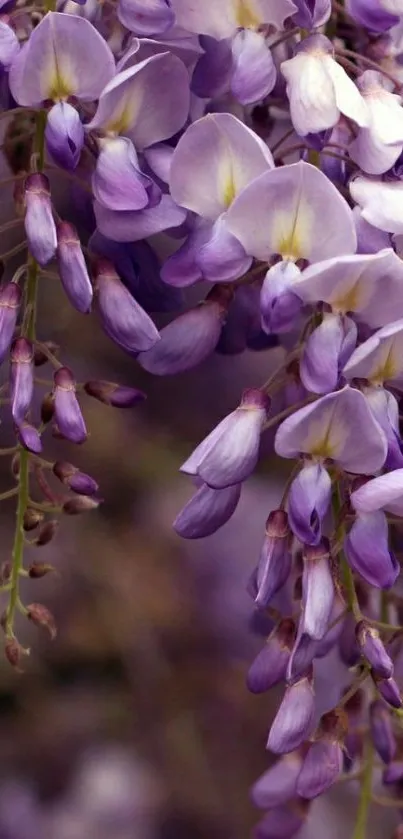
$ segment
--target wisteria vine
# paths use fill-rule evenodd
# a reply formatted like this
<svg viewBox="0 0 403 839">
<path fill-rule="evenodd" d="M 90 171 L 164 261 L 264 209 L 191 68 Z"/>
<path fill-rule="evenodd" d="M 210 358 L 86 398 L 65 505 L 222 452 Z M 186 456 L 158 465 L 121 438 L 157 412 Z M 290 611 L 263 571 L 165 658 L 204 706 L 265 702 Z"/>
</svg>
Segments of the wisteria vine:
<svg viewBox="0 0 403 839">
<path fill-rule="evenodd" d="M 399 675 L 403 661 L 403 596 L 399 581 L 403 495 L 403 448 L 400 429 L 403 382 L 403 0 L 116 0 L 26 4 L 21 0 L 0 0 L 0 95 L 3 163 L 9 172 L 1 187 L 13 186 L 15 217 L 2 224 L 1 233 L 23 227 L 26 237 L 1 255 L 0 316 L 0 362 L 9 364 L 8 380 L 1 386 L 1 402 L 11 412 L 16 444 L 0 453 L 10 457 L 14 484 L 0 498 L 16 500 L 16 521 L 12 559 L 1 564 L 0 585 L 8 600 L 2 619 L 7 660 L 19 669 L 27 652 L 15 633 L 17 612 L 56 635 L 55 619 L 41 602 L 22 603 L 20 577 L 42 578 L 52 567 L 31 558 L 31 549 L 51 542 L 61 516 L 95 510 L 101 502 L 97 481 L 69 462 L 48 460 L 43 451 L 48 428 L 56 438 L 82 445 L 88 436 L 80 402 L 88 396 L 115 408 L 128 408 L 145 399 L 145 393 L 123 384 L 96 380 L 78 383 L 49 337 L 38 334 L 37 315 L 46 283 L 60 281 L 69 302 L 85 318 L 93 307 L 107 336 L 147 372 L 161 377 L 190 370 L 217 352 L 232 356 L 248 350 L 267 354 L 270 379 L 243 392 L 239 404 L 192 452 L 180 470 L 194 479 L 196 490 L 173 524 L 184 539 L 206 538 L 226 523 L 236 510 L 244 483 L 257 467 L 262 434 L 275 428 L 274 454 L 292 463 L 279 507 L 268 512 L 261 552 L 247 587 L 257 609 L 264 612 L 273 629 L 246 676 L 249 689 L 258 694 L 282 683 L 283 695 L 268 735 L 267 747 L 278 759 L 253 786 L 252 800 L 264 813 L 254 839 L 292 839 L 309 819 L 312 801 L 336 783 L 361 783 L 353 839 L 365 839 L 371 802 L 403 812 L 403 745 Z M 348 680 L 318 708 L 314 677 L 317 660 L 337 655 L 348 668 Z M 68 199 L 65 218 L 58 213 L 54 183 L 62 182 Z M 188 307 L 186 288 L 202 282 L 200 303 Z M 158 312 L 174 313 L 169 324 L 157 329 Z M 273 369 L 271 348 L 282 348 L 282 362 Z M 38 376 L 41 367 L 51 371 L 52 380 Z M 385 792 L 374 782 L 380 775 Z"/>
</svg>

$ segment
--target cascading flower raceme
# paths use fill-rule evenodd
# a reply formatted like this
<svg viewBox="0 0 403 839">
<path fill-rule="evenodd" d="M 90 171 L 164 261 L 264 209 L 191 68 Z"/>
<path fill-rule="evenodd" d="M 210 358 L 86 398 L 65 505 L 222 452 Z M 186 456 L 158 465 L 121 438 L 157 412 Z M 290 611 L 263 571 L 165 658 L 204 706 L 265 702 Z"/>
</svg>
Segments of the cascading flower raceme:
<svg viewBox="0 0 403 839">
<path fill-rule="evenodd" d="M 259 353 L 251 387 L 240 385 L 238 407 L 229 404 L 180 468 L 194 483 L 193 494 L 174 520 L 174 530 L 182 539 L 204 539 L 226 525 L 232 516 L 242 517 L 242 488 L 263 461 L 267 462 L 266 476 L 288 474 L 275 509 L 268 509 L 262 528 L 260 553 L 251 561 L 248 589 L 255 610 L 265 615 L 270 634 L 248 669 L 246 680 L 252 694 L 278 687 L 282 693 L 267 737 L 267 748 L 278 757 L 252 788 L 252 800 L 264 813 L 254 839 L 292 839 L 315 815 L 315 800 L 337 782 L 363 779 L 354 839 L 365 839 L 370 801 L 402 809 L 398 793 L 403 776 L 399 660 L 403 654 L 402 596 L 399 584 L 403 514 L 403 444 L 401 433 L 403 374 L 403 213 L 402 0 L 195 0 L 120 0 L 115 4 L 67 4 L 62 11 L 44 11 L 41 5 L 8 4 L 0 19 L 1 108 L 5 127 L 2 152 L 13 188 L 15 214 L 0 229 L 23 229 L 21 241 L 0 255 L 0 363 L 9 366 L 1 389 L 16 439 L 9 452 L 15 484 L 3 497 L 16 498 L 16 526 L 2 622 L 7 660 L 19 668 L 26 650 L 14 632 L 17 611 L 55 636 L 55 621 L 42 603 L 23 604 L 19 587 L 26 556 L 55 537 L 58 518 L 96 510 L 102 501 L 96 478 L 76 467 L 71 447 L 86 442 L 85 398 L 119 409 L 140 405 L 146 394 L 136 386 L 136 377 L 186 375 L 202 363 L 207 372 L 217 351 L 231 378 L 239 375 L 236 356 L 249 350 L 248 371 Z M 129 384 L 99 380 L 80 382 L 40 315 L 47 284 L 58 278 L 72 310 L 72 330 L 80 329 L 80 318 L 94 316 L 133 371 Z M 372 791 L 375 752 L 384 765 L 385 796 Z M 61 450 L 56 459 L 47 459 L 47 439 L 51 434 Z M 36 373 L 39 366 L 52 368 L 51 385 Z"/>
</svg>

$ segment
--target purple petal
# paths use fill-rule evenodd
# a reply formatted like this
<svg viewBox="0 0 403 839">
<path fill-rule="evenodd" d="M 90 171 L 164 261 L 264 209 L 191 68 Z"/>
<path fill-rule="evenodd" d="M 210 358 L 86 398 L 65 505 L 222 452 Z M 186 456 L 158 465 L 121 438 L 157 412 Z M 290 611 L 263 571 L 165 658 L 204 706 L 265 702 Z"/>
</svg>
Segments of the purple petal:
<svg viewBox="0 0 403 839">
<path fill-rule="evenodd" d="M 221 213 L 225 212 L 242 190 L 257 177 L 274 165 L 271 154 L 267 147 L 252 131 L 233 115 L 224 113 L 207 114 L 189 126 L 177 145 L 172 160 L 170 178 L 170 189 L 174 201 L 208 220 L 215 221 Z"/>
<path fill-rule="evenodd" d="M 293 0 L 298 10 L 292 17 L 293 22 L 298 26 L 309 31 L 325 24 L 328 20 L 331 14 L 332 9 L 331 4 L 331 0 Z"/>
<path fill-rule="evenodd" d="M 30 251 L 33 256 L 41 266 L 46 265 L 54 256 L 57 245 L 57 237 L 55 223 L 53 217 L 49 181 L 47 177 L 39 172 L 28 175 L 25 181 L 24 191 L 25 205 L 26 209 L 24 223 Z"/>
<path fill-rule="evenodd" d="M 315 698 L 311 680 L 305 677 L 287 688 L 276 716 L 271 727 L 267 743 L 267 748 L 278 755 L 290 752 L 299 747 L 308 737 L 313 723 L 315 704 Z"/>
<path fill-rule="evenodd" d="M 396 740 L 393 732 L 391 716 L 390 713 L 381 700 L 374 700 L 370 706 L 370 724 L 371 736 L 377 752 L 385 764 L 390 764 L 396 753 L 397 747 Z M 402 765 L 402 778 L 403 776 L 403 763 Z"/>
<path fill-rule="evenodd" d="M 235 97 L 244 106 L 264 99 L 273 89 L 276 81 L 277 71 L 269 48 L 262 34 L 248 29 L 242 29 L 234 37 L 232 43 L 233 67 L 231 78 L 231 90 Z"/>
<path fill-rule="evenodd" d="M 131 211 L 144 209 L 149 203 L 149 194 L 148 189 L 151 184 L 151 179 L 140 171 L 138 158 L 131 140 L 123 138 L 107 138 L 101 141 L 101 148 L 92 179 L 92 187 L 95 199 L 108 209 L 118 211 Z"/>
<path fill-rule="evenodd" d="M 210 222 L 201 222 L 194 227 L 178 250 L 166 259 L 161 270 L 161 277 L 164 282 L 175 287 L 180 288 L 193 284 L 202 279 L 202 271 L 199 265 L 198 257 L 202 246 L 211 239 L 212 231 L 212 226 Z"/>
<path fill-rule="evenodd" d="M 0 288 L 0 364 L 7 354 L 15 331 L 22 295 L 20 287 L 16 284 L 11 282 L 5 285 Z"/>
<path fill-rule="evenodd" d="M 57 254 L 60 278 L 67 297 L 75 309 L 82 313 L 86 313 L 90 311 L 93 293 L 84 257 L 77 232 L 73 225 L 67 222 L 59 222 L 57 230 L 58 245 Z"/>
<path fill-rule="evenodd" d="M 58 429 L 62 436 L 74 443 L 83 443 L 87 438 L 87 432 L 85 424 L 77 398 L 75 394 L 75 381 L 69 369 L 65 367 L 61 367 L 54 373 L 54 399 L 55 417 Z"/>
<path fill-rule="evenodd" d="M 104 330 L 112 340 L 129 353 L 134 353 L 150 349 L 159 339 L 159 334 L 152 320 L 135 300 L 120 280 L 112 265 L 105 260 L 98 263 L 95 284 L 97 295 L 98 306 Z"/>
<path fill-rule="evenodd" d="M 13 61 L 9 74 L 10 88 L 14 98 L 20 105 L 38 106 L 45 100 L 63 100 L 70 96 L 75 96 L 84 101 L 91 101 L 98 98 L 104 87 L 114 75 L 115 64 L 112 52 L 103 38 L 91 23 L 83 17 L 56 12 L 48 12 L 36 28 L 32 31 L 28 40 Z"/>
<path fill-rule="evenodd" d="M 201 34 L 210 35 L 219 39 L 233 35 L 238 28 L 256 28 L 265 23 L 271 23 L 278 29 L 282 30 L 284 20 L 295 12 L 295 4 L 289 0 L 255 0 L 252 7 L 243 3 L 235 3 L 231 0 L 220 0 L 219 5 L 216 0 L 204 0 L 203 4 L 195 3 L 190 3 L 186 0 L 173 0 L 173 7 L 176 14 L 176 24 L 189 31 Z"/>
<path fill-rule="evenodd" d="M 311 333 L 306 342 L 300 366 L 301 380 L 306 389 L 314 393 L 327 393 L 335 390 L 338 383 L 341 370 L 355 348 L 357 337 L 357 328 L 355 324 L 350 318 L 329 314 L 325 314 L 321 324 Z"/>
<path fill-rule="evenodd" d="M 381 678 L 389 679 L 393 673 L 393 663 L 385 648 L 376 629 L 369 626 L 365 621 L 361 621 L 357 624 L 356 631 L 356 635 L 363 657 L 366 658 L 375 674 Z"/>
<path fill-rule="evenodd" d="M 221 216 L 214 224 L 210 237 L 207 242 L 201 245 L 197 258 L 197 262 L 204 278 L 216 282 L 227 282 L 240 277 L 248 271 L 252 262 L 252 258 L 247 256 L 242 246 L 228 230 L 225 224 L 225 217 Z"/>
<path fill-rule="evenodd" d="M 402 504 L 403 498 L 403 467 L 370 480 L 350 495 L 352 506 L 361 514 L 370 513 L 386 508 L 390 509 L 394 505 L 399 505 L 399 509 L 403 510 Z"/>
<path fill-rule="evenodd" d="M 254 599 L 257 606 L 264 608 L 269 605 L 273 597 L 283 586 L 287 580 L 291 570 L 292 558 L 290 548 L 290 538 L 291 534 L 288 523 L 288 515 L 282 510 L 275 510 L 270 513 L 266 525 L 266 535 L 262 546 L 256 571 L 256 589 L 254 593 Z"/>
<path fill-rule="evenodd" d="M 175 531 L 184 538 L 193 539 L 206 537 L 214 533 L 230 519 L 238 504 L 241 491 L 241 484 L 235 484 L 224 489 L 217 490 L 203 484 L 178 515 L 173 524 Z"/>
<path fill-rule="evenodd" d="M 262 819 L 253 832 L 252 839 L 292 839 L 301 829 L 305 820 L 305 813 L 301 808 L 288 806 L 275 807 Z"/>
<path fill-rule="evenodd" d="M 170 0 L 119 0 L 118 7 L 118 17 L 120 21 L 126 28 L 140 36 L 157 35 L 162 34 L 173 26 L 175 21 L 175 15 L 171 5 Z"/>
<path fill-rule="evenodd" d="M 253 786 L 251 792 L 252 800 L 256 807 L 263 809 L 270 809 L 286 803 L 296 796 L 296 782 L 302 766 L 302 757 L 298 752 L 294 752 L 281 758 L 263 774 Z"/>
<path fill-rule="evenodd" d="M 355 251 L 356 237 L 352 213 L 345 200 L 322 172 L 304 161 L 266 172 L 249 184 L 235 200 L 227 212 L 226 222 L 229 229 L 244 247 L 247 253 L 262 261 L 268 261 L 273 254 L 281 254 L 285 260 L 304 258 L 312 262 Z M 319 227 L 324 234 L 320 237 L 316 236 Z"/>
<path fill-rule="evenodd" d="M 27 450 L 35 454 L 40 454 L 42 450 L 42 445 L 40 436 L 38 430 L 33 426 L 25 422 L 17 426 L 17 434 L 20 444 Z"/>
<path fill-rule="evenodd" d="M 45 133 L 47 148 L 55 162 L 63 168 L 71 171 L 76 168 L 80 159 L 81 153 L 84 143 L 84 129 L 77 110 L 65 102 L 59 102 L 52 107 L 48 113 L 47 118 Z"/>
<path fill-rule="evenodd" d="M 169 53 L 155 55 L 117 74 L 104 89 L 99 99 L 98 107 L 93 119 L 87 126 L 88 131 L 99 130 L 123 134 L 132 140 L 137 150 L 142 149 L 171 137 L 181 129 L 187 118 L 189 110 L 189 82 L 187 70 L 181 60 Z M 153 103 L 152 109 L 149 102 Z"/>
<path fill-rule="evenodd" d="M 286 260 L 277 263 L 268 270 L 261 288 L 260 305 L 262 317 L 262 327 L 267 334 L 289 332 L 295 325 L 296 320 L 302 308 L 300 298 L 293 291 L 293 285 L 297 282 L 300 275 L 300 270 L 292 261 Z"/>
<path fill-rule="evenodd" d="M 374 32 L 384 32 L 399 24 L 399 18 L 395 15 L 390 14 L 383 8 L 378 0 L 346 0 L 346 9 L 356 22 Z"/>
<path fill-rule="evenodd" d="M 33 347 L 30 341 L 22 337 L 15 340 L 11 350 L 10 361 L 10 388 L 12 403 L 12 415 L 15 422 L 18 426 L 22 424 L 31 404 L 34 388 L 33 360 L 34 356 Z"/>
<path fill-rule="evenodd" d="M 254 660 L 248 672 L 247 679 L 247 687 L 253 693 L 259 693 L 264 692 L 285 679 L 292 644 L 295 637 L 295 625 L 293 620 L 285 618 L 275 628 L 267 640 L 265 645 Z"/>
<path fill-rule="evenodd" d="M 367 583 L 381 589 L 388 589 L 393 586 L 400 572 L 400 566 L 397 560 L 389 550 L 388 543 L 388 524 L 384 514 L 380 511 L 365 514 L 357 517 L 345 541 L 345 548 L 347 559 L 352 569 L 363 577 Z"/>
<path fill-rule="evenodd" d="M 99 231 L 105 236 L 117 242 L 137 242 L 155 234 L 171 228 L 177 227 L 183 223 L 186 217 L 186 211 L 176 205 L 168 195 L 162 195 L 161 200 L 157 206 L 151 207 L 138 211 L 117 212 L 106 208 L 96 201 L 94 203 L 94 210 Z"/>
<path fill-rule="evenodd" d="M 19 41 L 14 31 L 5 20 L 0 20 L 0 65 L 6 70 L 8 71 L 20 49 Z"/>
<path fill-rule="evenodd" d="M 200 56 L 192 76 L 191 85 L 192 92 L 197 96 L 201 98 L 219 98 L 229 90 L 233 63 L 233 59 L 230 39 L 217 40 L 206 35 L 200 37 L 200 43 L 204 50 L 204 54 Z"/>
<path fill-rule="evenodd" d="M 321 539 L 322 531 L 322 524 L 329 508 L 331 497 L 331 480 L 328 473 L 321 464 L 306 464 L 294 479 L 291 485 L 288 502 L 288 509 L 291 527 L 293 532 L 302 543 L 313 545 L 318 545 Z"/>
<path fill-rule="evenodd" d="M 336 742 L 322 741 L 324 742 L 316 742 L 312 744 L 305 758 L 297 783 L 297 792 L 303 799 L 312 799 L 322 794 L 335 782 L 342 771 L 343 767 L 343 752 L 341 746 Z"/>
<path fill-rule="evenodd" d="M 315 547 L 305 547 L 303 555 L 304 563 L 302 581 L 302 604 L 301 628 L 311 639 L 319 641 L 324 637 L 328 628 L 333 605 L 335 592 L 330 563 L 329 546 L 323 543 Z"/>
</svg>

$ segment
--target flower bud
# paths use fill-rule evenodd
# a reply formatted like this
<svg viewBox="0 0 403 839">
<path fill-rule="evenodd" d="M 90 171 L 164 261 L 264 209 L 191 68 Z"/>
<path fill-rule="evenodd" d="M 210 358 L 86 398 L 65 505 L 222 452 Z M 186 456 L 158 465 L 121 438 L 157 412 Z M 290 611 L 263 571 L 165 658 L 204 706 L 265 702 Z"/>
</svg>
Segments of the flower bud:
<svg viewBox="0 0 403 839">
<path fill-rule="evenodd" d="M 38 430 L 33 426 L 26 422 L 24 422 L 18 426 L 16 431 L 20 444 L 27 450 L 35 454 L 40 454 L 42 450 L 42 444 Z"/>
<path fill-rule="evenodd" d="M 353 667 L 357 665 L 361 657 L 361 651 L 356 638 L 356 624 L 353 615 L 349 612 L 344 621 L 342 631 L 339 638 L 339 651 L 342 662 L 348 667 Z"/>
<path fill-rule="evenodd" d="M 298 681 L 287 687 L 282 701 L 271 727 L 267 743 L 267 748 L 278 755 L 293 751 L 301 745 L 308 737 L 313 723 L 315 703 L 312 674 L 310 673 Z"/>
<path fill-rule="evenodd" d="M 21 660 L 23 656 L 29 655 L 29 650 L 23 648 L 16 638 L 12 637 L 6 640 L 5 647 L 5 655 L 7 659 L 11 666 L 15 668 L 17 672 L 21 672 L 20 666 Z"/>
<path fill-rule="evenodd" d="M 148 350 L 159 340 L 159 333 L 150 317 L 134 299 L 121 281 L 112 264 L 105 260 L 100 260 L 96 265 L 95 285 L 102 325 L 107 335 L 123 349 L 132 354 Z"/>
<path fill-rule="evenodd" d="M 297 836 L 303 826 L 306 819 L 310 802 L 296 799 L 282 806 L 275 807 L 268 812 L 254 830 L 253 835 L 253 839 L 292 839 Z"/>
<path fill-rule="evenodd" d="M 58 520 L 51 520 L 46 522 L 40 526 L 39 531 L 34 543 L 36 546 L 41 547 L 46 545 L 50 543 L 54 537 L 58 526 Z"/>
<path fill-rule="evenodd" d="M 50 611 L 44 606 L 38 603 L 33 603 L 27 606 L 27 616 L 36 626 L 46 628 L 49 632 L 51 638 L 53 641 L 57 634 L 57 630 L 54 618 Z"/>
<path fill-rule="evenodd" d="M 370 721 L 371 738 L 377 752 L 385 764 L 390 764 L 396 754 L 396 742 L 392 728 L 390 712 L 381 700 L 376 700 L 371 703 L 369 711 Z"/>
<path fill-rule="evenodd" d="M 71 464 L 66 462 L 58 461 L 53 465 L 53 473 L 62 483 L 73 491 L 79 494 L 89 496 L 94 495 L 98 490 L 98 485 L 93 478 L 82 472 Z"/>
<path fill-rule="evenodd" d="M 68 222 L 64 221 L 58 224 L 57 230 L 58 244 L 57 255 L 60 278 L 65 292 L 72 306 L 81 313 L 86 313 L 90 311 L 93 293 L 84 257 L 77 232 L 74 226 Z"/>
<path fill-rule="evenodd" d="M 75 392 L 75 381 L 71 372 L 67 367 L 61 367 L 54 373 L 54 400 L 55 416 L 58 428 L 63 437 L 75 443 L 83 443 L 87 438 L 87 433 L 86 428 L 79 404 Z"/>
<path fill-rule="evenodd" d="M 11 282 L 0 288 L 0 363 L 3 361 L 9 349 L 13 337 L 17 322 L 18 312 L 21 302 L 21 288 L 16 284 Z"/>
<path fill-rule="evenodd" d="M 241 492 L 241 484 L 237 484 L 221 489 L 214 489 L 203 483 L 178 515 L 173 524 L 175 531 L 183 538 L 192 539 L 203 538 L 214 533 L 230 519 L 238 504 Z"/>
<path fill-rule="evenodd" d="M 45 266 L 53 257 L 56 251 L 57 241 L 56 229 L 53 217 L 49 179 L 39 172 L 28 175 L 25 181 L 25 228 L 30 252 L 34 258 L 41 266 Z"/>
<path fill-rule="evenodd" d="M 41 408 L 41 419 L 42 423 L 47 424 L 51 421 L 54 415 L 55 411 L 55 401 L 53 393 L 49 393 L 45 395 L 42 401 Z"/>
<path fill-rule="evenodd" d="M 300 751 L 295 751 L 282 757 L 262 775 L 252 788 L 251 793 L 252 800 L 255 806 L 262 809 L 270 809 L 286 803 L 296 796 L 296 784 L 303 762 L 303 758 Z"/>
<path fill-rule="evenodd" d="M 304 634 L 317 641 L 321 640 L 327 631 L 334 600 L 334 587 L 330 562 L 330 550 L 328 541 L 324 539 L 318 546 L 305 545 L 303 554 L 304 564 L 302 580 L 302 605 L 301 628 Z"/>
<path fill-rule="evenodd" d="M 35 367 L 39 367 L 45 365 L 49 360 L 47 355 L 40 347 L 36 347 L 34 353 L 34 363 Z M 42 343 L 53 355 L 57 355 L 59 348 L 58 344 L 52 341 L 47 341 Z"/>
<path fill-rule="evenodd" d="M 195 308 L 181 314 L 161 330 L 160 339 L 150 350 L 139 354 L 138 361 L 143 368 L 154 375 L 172 375 L 194 368 L 213 353 L 217 345 L 228 308 L 232 294 L 224 287 L 217 287 L 208 296 L 206 300 Z"/>
<path fill-rule="evenodd" d="M 101 502 L 101 499 L 78 494 L 76 497 L 68 499 L 63 505 L 62 509 L 64 513 L 71 515 L 75 515 L 94 510 L 98 508 Z"/>
<path fill-rule="evenodd" d="M 10 561 L 6 561 L 1 564 L 0 571 L 0 585 L 4 585 L 8 583 L 10 579 L 12 571 L 12 565 Z"/>
<path fill-rule="evenodd" d="M 402 700 L 398 685 L 393 678 L 383 679 L 379 677 L 371 670 L 371 675 L 380 694 L 385 701 L 394 708 L 400 709 L 402 706 Z"/>
<path fill-rule="evenodd" d="M 307 463 L 300 471 L 291 484 L 288 502 L 288 508 L 291 528 L 296 537 L 303 543 L 311 545 L 318 545 L 321 539 L 323 521 L 327 513 L 331 498 L 331 479 L 325 468 L 320 463 Z"/>
<path fill-rule="evenodd" d="M 33 358 L 34 356 L 32 343 L 23 337 L 20 337 L 15 340 L 12 346 L 10 358 L 11 362 L 10 371 L 10 378 L 11 408 L 14 421 L 19 425 L 23 422 L 31 404 L 34 388 L 33 365 Z"/>
<path fill-rule="evenodd" d="M 78 164 L 84 142 L 84 129 L 77 110 L 71 105 L 66 102 L 58 102 L 48 111 L 45 133 L 46 144 L 49 152 L 57 164 L 63 168 L 71 171 L 75 169 Z"/>
<path fill-rule="evenodd" d="M 53 566 L 49 564 L 41 563 L 32 563 L 28 569 L 28 574 L 30 578 L 34 579 L 38 579 L 43 577 L 49 573 L 55 570 Z"/>
<path fill-rule="evenodd" d="M 315 742 L 310 746 L 297 781 L 296 790 L 298 795 L 305 799 L 312 799 L 324 793 L 337 779 L 343 768 L 343 747 L 348 725 L 348 717 L 342 709 L 335 709 L 325 714 L 321 720 L 315 738 Z"/>
<path fill-rule="evenodd" d="M 128 408 L 146 399 L 146 394 L 139 389 L 119 385 L 108 381 L 89 381 L 84 384 L 84 391 L 90 396 L 107 405 L 120 408 Z"/>
<path fill-rule="evenodd" d="M 271 512 L 266 523 L 266 535 L 262 546 L 254 580 L 253 592 L 256 605 L 260 607 L 267 607 L 275 594 L 285 583 L 290 573 L 292 560 L 290 548 L 291 544 L 291 533 L 288 523 L 288 516 L 284 510 L 279 509 Z"/>
<path fill-rule="evenodd" d="M 249 670 L 247 677 L 247 687 L 253 693 L 260 693 L 270 689 L 273 686 L 285 678 L 287 666 L 295 636 L 295 622 L 290 618 L 285 618 L 279 622 L 267 640 L 265 645 L 256 657 Z"/>
<path fill-rule="evenodd" d="M 29 532 L 33 530 L 43 521 L 44 515 L 42 511 L 32 508 L 28 507 L 24 513 L 23 524 L 24 531 Z"/>
<path fill-rule="evenodd" d="M 403 761 L 392 761 L 385 769 L 382 776 L 382 780 L 383 784 L 388 785 L 392 785 L 401 782 L 403 779 Z"/>
<path fill-rule="evenodd" d="M 356 637 L 362 653 L 371 666 L 374 673 L 381 678 L 388 679 L 393 675 L 393 663 L 386 650 L 380 638 L 377 630 L 370 626 L 364 621 L 360 621 L 356 627 Z"/>
</svg>

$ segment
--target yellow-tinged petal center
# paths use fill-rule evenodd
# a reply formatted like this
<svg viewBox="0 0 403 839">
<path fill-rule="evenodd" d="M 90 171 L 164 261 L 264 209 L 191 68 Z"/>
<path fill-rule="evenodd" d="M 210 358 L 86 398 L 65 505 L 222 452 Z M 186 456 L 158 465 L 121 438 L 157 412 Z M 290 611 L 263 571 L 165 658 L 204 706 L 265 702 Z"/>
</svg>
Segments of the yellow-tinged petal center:
<svg viewBox="0 0 403 839">
<path fill-rule="evenodd" d="M 250 29 L 254 29 L 258 28 L 261 22 L 257 16 L 251 4 L 248 0 L 236 0 L 236 10 L 235 14 L 237 25 L 241 28 Z"/>
<path fill-rule="evenodd" d="M 359 280 L 358 280 L 344 292 L 330 301 L 333 311 L 342 314 L 356 311 L 360 308 L 362 295 Z"/>
<path fill-rule="evenodd" d="M 74 82 L 56 70 L 48 85 L 47 98 L 53 101 L 61 101 L 65 100 L 74 93 Z"/>
<path fill-rule="evenodd" d="M 393 343 L 389 346 L 386 357 L 383 359 L 369 376 L 370 381 L 374 384 L 383 384 L 383 382 L 391 380 L 396 377 L 401 370 L 402 366 L 396 355 Z"/>
<path fill-rule="evenodd" d="M 290 234 L 282 236 L 278 241 L 278 248 L 277 252 L 282 256 L 284 260 L 289 260 L 294 262 L 303 257 L 303 254 L 299 238 L 295 229 Z"/>
</svg>

